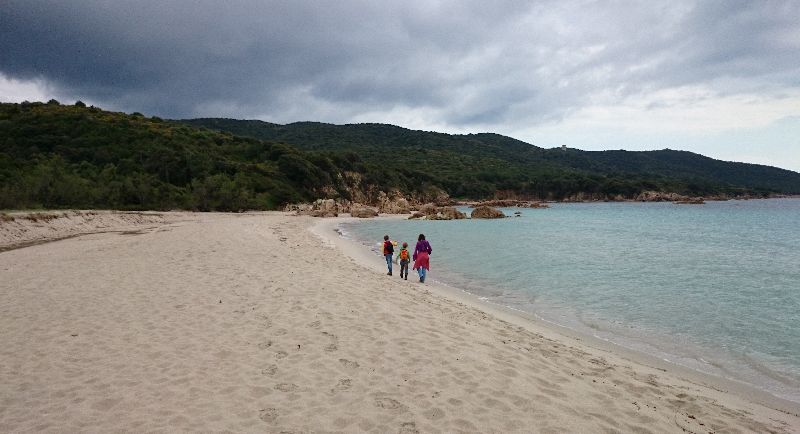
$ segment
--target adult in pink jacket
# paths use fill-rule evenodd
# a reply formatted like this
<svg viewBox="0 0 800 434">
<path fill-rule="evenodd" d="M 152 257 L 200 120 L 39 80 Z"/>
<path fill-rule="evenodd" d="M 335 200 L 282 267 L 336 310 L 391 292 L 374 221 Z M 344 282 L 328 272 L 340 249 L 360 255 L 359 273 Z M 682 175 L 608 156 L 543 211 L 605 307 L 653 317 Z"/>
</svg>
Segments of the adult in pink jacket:
<svg viewBox="0 0 800 434">
<path fill-rule="evenodd" d="M 427 272 L 430 269 L 429 264 L 429 255 L 433 252 L 430 243 L 425 238 L 424 234 L 419 234 L 418 240 L 413 255 L 414 264 L 413 269 L 418 271 L 420 282 L 424 283 Z"/>
</svg>

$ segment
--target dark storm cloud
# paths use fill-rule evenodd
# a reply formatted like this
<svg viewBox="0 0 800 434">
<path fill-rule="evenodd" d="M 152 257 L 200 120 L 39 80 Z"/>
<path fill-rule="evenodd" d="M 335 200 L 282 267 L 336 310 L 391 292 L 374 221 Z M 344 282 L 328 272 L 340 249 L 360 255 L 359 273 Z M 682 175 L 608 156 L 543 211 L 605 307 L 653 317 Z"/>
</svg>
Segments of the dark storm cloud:
<svg viewBox="0 0 800 434">
<path fill-rule="evenodd" d="M 397 110 L 424 110 L 437 118 L 430 121 L 448 125 L 515 123 L 530 124 L 560 118 L 589 103 L 589 97 L 600 94 L 618 98 L 670 86 L 707 85 L 720 95 L 750 89 L 779 92 L 799 86 L 800 37 L 798 30 L 799 2 L 598 2 L 396 2 L 345 1 L 329 2 L 251 1 L 99 1 L 51 2 L 6 0 L 0 6 L 0 73 L 15 79 L 43 79 L 61 96 L 89 99 L 105 107 L 172 117 L 205 116 L 260 117 L 275 121 L 310 119 L 344 123 L 361 113 Z"/>
</svg>

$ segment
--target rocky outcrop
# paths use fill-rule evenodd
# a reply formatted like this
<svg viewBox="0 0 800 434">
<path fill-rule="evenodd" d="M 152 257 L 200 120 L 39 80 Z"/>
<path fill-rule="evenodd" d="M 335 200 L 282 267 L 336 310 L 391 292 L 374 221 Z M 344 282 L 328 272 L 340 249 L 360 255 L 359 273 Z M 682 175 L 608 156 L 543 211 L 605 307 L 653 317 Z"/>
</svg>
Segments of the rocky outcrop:
<svg viewBox="0 0 800 434">
<path fill-rule="evenodd" d="M 311 215 L 317 217 L 334 217 L 338 216 L 338 208 L 335 200 L 331 199 L 321 199 L 314 202 L 314 210 Z"/>
<path fill-rule="evenodd" d="M 309 214 L 313 209 L 313 205 L 309 203 L 299 203 L 291 204 L 292 203 L 285 205 L 284 210 L 286 212 L 295 212 L 299 215 L 300 214 Z"/>
<path fill-rule="evenodd" d="M 421 206 L 418 211 L 424 215 L 431 215 L 436 214 L 437 210 L 438 209 L 436 205 L 432 203 L 428 203 Z"/>
<path fill-rule="evenodd" d="M 285 207 L 285 211 L 295 211 L 297 215 L 309 215 L 315 217 L 337 217 L 339 212 L 340 206 L 334 199 L 319 199 L 310 204 L 290 204 Z"/>
<path fill-rule="evenodd" d="M 410 219 L 441 220 L 466 219 L 466 214 L 459 211 L 454 207 L 448 206 L 437 206 L 431 202 L 420 207 L 419 211 L 417 211 L 408 218 Z"/>
<path fill-rule="evenodd" d="M 290 212 L 295 212 L 299 215 L 307 215 L 328 217 L 351 212 L 351 208 L 361 208 L 366 206 L 374 208 L 380 213 L 393 214 L 407 214 L 420 205 L 416 199 L 410 199 L 406 197 L 399 191 L 393 190 L 388 193 L 381 191 L 358 192 L 352 191 L 354 202 L 344 198 L 330 199 L 318 199 L 312 203 L 287 204 L 283 211 Z"/>
<path fill-rule="evenodd" d="M 355 206 L 350 208 L 350 213 L 352 217 L 363 218 L 370 218 L 378 216 L 378 211 L 374 208 L 363 206 Z"/>
<path fill-rule="evenodd" d="M 389 193 L 388 194 L 382 191 L 378 193 L 377 204 L 378 211 L 381 213 L 390 214 L 408 214 L 411 209 L 409 202 L 399 191 L 394 190 Z"/>
<path fill-rule="evenodd" d="M 480 206 L 471 211 L 471 218 L 476 219 L 489 219 L 504 218 L 505 214 L 501 211 L 495 208 L 487 206 Z"/>
<path fill-rule="evenodd" d="M 474 205 L 475 208 L 484 206 L 489 207 L 517 207 L 522 204 L 526 204 L 528 202 L 514 199 L 496 199 L 494 200 L 488 200 L 479 202 Z"/>
<path fill-rule="evenodd" d="M 682 201 L 690 199 L 686 196 L 671 192 L 645 191 L 637 196 L 635 200 L 642 202 L 661 202 L 666 201 L 675 202 Z"/>
<path fill-rule="evenodd" d="M 409 196 L 409 201 L 412 205 L 412 209 L 416 207 L 414 205 L 420 206 L 422 204 L 432 203 L 438 206 L 450 206 L 455 203 L 443 189 L 433 186 L 429 186 L 421 192 L 415 193 Z"/>
<path fill-rule="evenodd" d="M 429 220 L 445 220 L 460 219 L 467 218 L 465 214 L 458 211 L 453 207 L 439 207 L 432 203 L 428 203 L 421 206 L 419 210 L 413 214 L 410 218 L 411 219 L 417 218 Z"/>
<path fill-rule="evenodd" d="M 579 202 L 577 203 L 586 202 L 594 202 L 603 201 L 607 200 L 607 195 L 599 193 L 594 193 L 578 192 L 562 199 L 561 202 Z"/>
<path fill-rule="evenodd" d="M 313 210 L 307 215 L 311 215 L 313 217 L 328 218 L 333 217 L 337 217 L 339 213 L 328 210 Z"/>
<path fill-rule="evenodd" d="M 437 220 L 442 220 L 465 219 L 467 214 L 458 211 L 455 207 L 447 206 L 445 207 L 440 207 L 437 211 L 435 218 L 430 219 Z"/>
</svg>

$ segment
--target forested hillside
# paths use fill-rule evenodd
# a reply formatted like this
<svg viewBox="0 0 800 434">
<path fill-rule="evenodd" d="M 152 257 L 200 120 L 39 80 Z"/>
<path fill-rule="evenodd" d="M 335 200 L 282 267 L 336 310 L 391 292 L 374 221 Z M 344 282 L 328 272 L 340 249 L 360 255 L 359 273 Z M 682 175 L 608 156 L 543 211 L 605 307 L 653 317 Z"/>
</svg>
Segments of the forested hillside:
<svg viewBox="0 0 800 434">
<path fill-rule="evenodd" d="M 203 126 L 240 135 L 289 143 L 303 149 L 315 150 L 358 151 L 366 161 L 383 162 L 393 167 L 414 167 L 435 175 L 451 194 L 459 196 L 480 196 L 490 194 L 496 189 L 513 191 L 542 198 L 559 199 L 573 195 L 577 192 L 612 197 L 619 195 L 629 197 L 645 190 L 669 191 L 694 196 L 726 194 L 730 195 L 779 193 L 786 194 L 800 194 L 800 173 L 761 165 L 726 162 L 683 151 L 583 151 L 575 149 L 543 149 L 515 139 L 495 134 L 452 135 L 406 129 L 391 125 L 377 124 L 336 125 L 306 122 L 282 125 L 259 121 L 207 118 L 181 121 L 196 126 Z"/>
<path fill-rule="evenodd" d="M 372 179 L 380 180 L 382 176 L 352 153 L 328 154 L 300 151 L 293 147 L 189 126 L 139 114 L 114 113 L 81 104 L 65 106 L 52 101 L 47 103 L 0 104 L 0 208 L 68 208 L 239 210 L 244 209 L 275 209 L 288 202 L 309 201 L 321 196 L 349 197 L 353 188 L 368 188 Z M 376 181 L 373 189 L 391 187 Z M 352 181 L 342 174 L 359 173 Z"/>
<path fill-rule="evenodd" d="M 222 119 L 200 119 L 178 122 L 135 114 L 109 112 L 80 104 L 65 106 L 53 101 L 46 103 L 0 104 L 0 209 L 45 208 L 180 209 L 217 210 L 276 209 L 289 202 L 310 201 L 319 198 L 340 198 L 370 203 L 380 192 L 395 189 L 413 199 L 424 202 L 443 190 L 454 198 L 479 199 L 500 195 L 557 200 L 584 197 L 599 199 L 633 198 L 641 192 L 651 190 L 694 195 L 800 194 L 800 173 L 763 166 L 724 162 L 689 153 L 676 151 L 634 152 L 615 151 L 591 152 L 539 148 L 517 140 L 494 134 L 454 135 L 410 130 L 383 124 L 343 125 L 304 123 L 286 125 Z"/>
</svg>

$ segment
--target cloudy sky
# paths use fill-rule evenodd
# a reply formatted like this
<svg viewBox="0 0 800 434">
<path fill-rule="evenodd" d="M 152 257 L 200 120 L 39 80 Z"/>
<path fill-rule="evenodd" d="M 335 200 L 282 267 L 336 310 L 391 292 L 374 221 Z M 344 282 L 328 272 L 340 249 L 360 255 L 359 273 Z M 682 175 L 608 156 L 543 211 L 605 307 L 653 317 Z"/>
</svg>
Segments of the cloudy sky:
<svg viewBox="0 0 800 434">
<path fill-rule="evenodd" d="M 1 0 L 0 5 L 0 102 L 57 99 L 68 104 L 78 99 L 107 109 L 176 118 L 207 116 L 258 119 L 280 123 L 308 120 L 336 123 L 378 122 L 451 133 L 499 132 L 546 148 L 563 145 L 583 149 L 684 149 L 722 159 L 767 164 L 800 171 L 800 1 L 696 1 L 416 1 L 156 1 L 144 0 L 76 1 Z"/>
</svg>

